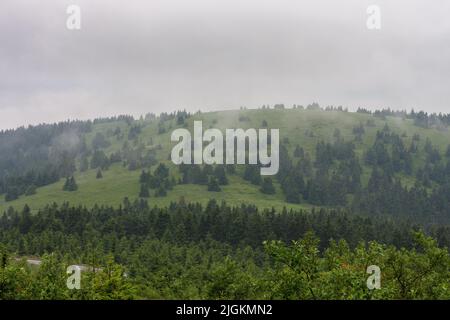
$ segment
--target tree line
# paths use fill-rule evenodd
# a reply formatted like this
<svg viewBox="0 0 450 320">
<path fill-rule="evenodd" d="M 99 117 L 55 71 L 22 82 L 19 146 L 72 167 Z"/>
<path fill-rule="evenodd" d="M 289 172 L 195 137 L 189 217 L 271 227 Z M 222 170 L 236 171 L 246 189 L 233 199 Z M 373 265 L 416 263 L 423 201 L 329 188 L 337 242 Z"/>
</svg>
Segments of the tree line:
<svg viewBox="0 0 450 320">
<path fill-rule="evenodd" d="M 121 208 L 97 207 L 91 208 L 50 205 L 33 215 L 25 208 L 20 212 L 10 210 L 0 219 L 0 299 L 132 299 L 139 298 L 162 299 L 449 299 L 450 273 L 449 240 L 449 228 L 444 226 L 429 228 L 427 237 L 417 226 L 406 223 L 399 224 L 389 220 L 356 216 L 342 211 L 321 209 L 313 212 L 261 210 L 251 205 L 232 207 L 212 200 L 204 207 L 199 204 L 173 203 L 167 208 L 150 208 L 144 200 L 132 202 L 125 198 Z M 74 263 L 82 263 L 102 270 L 83 273 L 80 290 L 68 290 L 66 286 L 66 267 Z M 367 288 L 367 268 L 370 264 L 378 266 L 382 273 L 381 287 L 378 291 Z M 15 256 L 39 255 L 44 263 L 36 270 Z"/>
</svg>

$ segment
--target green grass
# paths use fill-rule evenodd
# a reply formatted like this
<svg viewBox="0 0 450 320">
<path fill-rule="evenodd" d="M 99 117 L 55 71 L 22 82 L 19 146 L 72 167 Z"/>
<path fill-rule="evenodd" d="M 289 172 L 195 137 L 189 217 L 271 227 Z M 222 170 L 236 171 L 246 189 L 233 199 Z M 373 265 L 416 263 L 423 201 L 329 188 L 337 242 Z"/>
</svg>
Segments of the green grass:
<svg viewBox="0 0 450 320">
<path fill-rule="evenodd" d="M 67 202 L 73 205 L 82 205 L 90 208 L 95 204 L 117 206 L 122 203 L 124 198 L 128 197 L 132 201 L 138 197 L 139 189 L 139 179 L 140 171 L 130 171 L 118 164 L 114 164 L 109 170 L 103 172 L 103 179 L 96 179 L 96 170 L 92 170 L 82 173 L 76 173 L 75 177 L 79 190 L 71 192 L 61 190 L 64 180 L 38 189 L 35 195 L 21 197 L 15 201 L 7 202 L 0 200 L 0 210 L 4 211 L 11 206 L 16 209 L 21 209 L 27 204 L 34 213 L 47 204 L 56 203 L 60 204 Z M 178 202 L 183 196 L 186 202 L 197 202 L 205 204 L 211 199 L 223 200 L 232 205 L 239 205 L 243 203 L 251 203 L 256 205 L 260 208 L 270 208 L 281 209 L 285 206 L 289 208 L 308 208 L 308 205 L 300 205 L 286 204 L 277 185 L 277 195 L 265 195 L 260 192 L 257 186 L 251 185 L 238 176 L 229 176 L 230 185 L 222 186 L 222 192 L 208 192 L 206 186 L 195 185 L 191 184 L 185 185 L 176 185 L 173 190 L 169 191 L 167 197 L 155 197 L 153 190 L 148 201 L 151 206 L 166 206 L 174 201 Z"/>
<path fill-rule="evenodd" d="M 138 193 L 138 187 L 139 171 L 129 171 L 118 165 L 114 165 L 107 171 L 103 172 L 103 179 L 96 179 L 96 170 L 90 170 L 84 173 L 76 172 L 75 177 L 79 190 L 71 192 L 63 191 L 62 188 L 65 180 L 60 180 L 59 182 L 46 186 L 37 189 L 37 194 L 29 196 L 22 196 L 17 200 L 9 202 L 4 202 L 4 200 L 0 200 L 0 208 L 3 210 L 10 206 L 20 209 L 27 203 L 33 212 L 51 202 L 62 203 L 66 201 L 72 204 L 82 204 L 89 207 L 96 203 L 108 205 L 117 205 L 121 203 L 124 197 L 135 198 Z"/>
<path fill-rule="evenodd" d="M 399 134 L 406 133 L 405 143 L 408 147 L 413 135 L 417 133 L 422 137 L 419 146 L 420 153 L 414 159 L 414 166 L 423 165 L 425 159 L 422 150 L 427 138 L 444 153 L 450 141 L 450 132 L 420 128 L 413 125 L 412 121 L 395 118 L 384 120 L 366 114 L 354 113 L 297 110 L 293 109 L 279 110 L 241 110 L 214 112 L 197 114 L 187 120 L 187 129 L 192 130 L 194 120 L 202 120 L 204 130 L 213 127 L 223 130 L 227 128 L 262 128 L 263 119 L 268 122 L 268 128 L 280 128 L 280 143 L 285 138 L 289 138 L 288 150 L 292 153 L 297 144 L 301 146 L 314 157 L 316 144 L 322 140 L 331 142 L 336 127 L 340 130 L 342 137 L 349 142 L 355 138 L 352 132 L 354 127 L 372 118 L 375 122 L 375 127 L 365 126 L 366 133 L 363 137 L 363 141 L 356 144 L 356 152 L 361 158 L 367 148 L 373 144 L 377 130 L 381 130 L 387 122 L 393 131 Z M 18 199 L 10 202 L 4 202 L 4 194 L 0 199 L 0 213 L 11 206 L 20 210 L 27 203 L 34 212 L 46 205 L 54 202 L 59 203 L 68 202 L 74 205 L 82 204 L 89 207 L 95 204 L 118 206 L 125 196 L 134 201 L 138 195 L 140 170 L 130 171 L 116 163 L 103 173 L 103 179 L 96 179 L 96 170 L 90 170 L 83 173 L 77 172 L 75 176 L 79 189 L 74 192 L 66 192 L 62 190 L 63 180 L 37 189 L 37 194 L 30 196 L 22 196 Z M 183 197 L 188 201 L 204 203 L 213 198 L 219 201 L 225 200 L 230 204 L 252 203 L 262 208 L 309 208 L 307 204 L 297 205 L 286 204 L 278 184 L 276 195 L 263 195 L 257 187 L 237 176 L 229 176 L 230 184 L 222 188 L 222 193 L 208 192 L 206 186 L 192 185 L 177 185 L 169 192 L 167 197 L 157 198 L 152 195 L 148 201 L 150 205 L 164 206 Z M 170 133 L 177 127 L 175 120 L 165 121 L 166 133 L 158 134 L 157 121 L 147 122 L 138 120 L 143 126 L 138 143 L 142 143 L 149 149 L 161 146 L 157 153 L 157 159 L 168 164 L 172 174 L 178 175 L 178 170 L 168 159 L 171 149 L 175 144 L 170 141 Z M 120 140 L 115 137 L 108 137 L 112 145 L 104 151 L 108 154 L 120 150 L 126 140 L 131 146 L 133 141 L 128 141 L 127 136 L 128 129 L 125 122 L 94 124 L 93 131 L 85 136 L 88 147 L 97 132 L 107 133 L 119 126 L 125 135 L 124 139 Z M 414 177 L 398 176 L 408 186 L 413 186 Z M 364 166 L 362 182 L 366 184 L 370 174 L 370 169 Z M 249 117 L 250 121 L 238 121 L 241 115 Z M 314 137 L 306 136 L 305 131 L 313 131 Z M 152 138 L 154 144 L 149 144 Z"/>
</svg>

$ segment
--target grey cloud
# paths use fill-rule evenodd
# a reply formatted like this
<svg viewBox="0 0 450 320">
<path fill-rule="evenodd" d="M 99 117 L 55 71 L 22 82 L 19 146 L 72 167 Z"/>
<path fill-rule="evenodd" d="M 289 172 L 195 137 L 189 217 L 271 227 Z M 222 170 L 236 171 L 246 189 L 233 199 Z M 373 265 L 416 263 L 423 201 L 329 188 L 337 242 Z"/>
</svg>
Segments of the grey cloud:
<svg viewBox="0 0 450 320">
<path fill-rule="evenodd" d="M 257 107 L 263 104 L 283 102 L 287 104 L 317 101 L 324 105 L 411 108 L 450 113 L 450 59 L 450 20 L 446 16 L 450 10 L 450 3 L 446 0 L 427 1 L 423 0 L 346 0 L 342 1 L 326 0 L 307 1 L 281 0 L 154 0 L 150 1 L 88 0 L 3 0 L 0 5 L 0 127 L 4 128 L 31 123 L 58 121 L 70 118 L 87 118 L 125 113 L 139 114 L 172 110 L 179 108 L 206 110 L 236 108 L 240 106 Z M 65 29 L 66 7 L 70 4 L 79 4 L 82 10 L 82 31 L 69 31 Z M 382 11 L 382 28 L 379 32 L 366 30 L 366 9 L 369 4 L 379 4 Z"/>
</svg>

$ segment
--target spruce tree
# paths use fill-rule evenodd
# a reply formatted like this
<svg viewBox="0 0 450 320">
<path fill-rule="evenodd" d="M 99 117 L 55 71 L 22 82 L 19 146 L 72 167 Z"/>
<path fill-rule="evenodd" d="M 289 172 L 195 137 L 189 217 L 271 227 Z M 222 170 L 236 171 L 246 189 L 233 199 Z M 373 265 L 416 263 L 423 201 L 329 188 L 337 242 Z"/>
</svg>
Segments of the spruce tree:
<svg viewBox="0 0 450 320">
<path fill-rule="evenodd" d="M 298 145 L 296 145 L 296 147 L 294 151 L 294 157 L 299 158 L 304 156 L 304 152 L 303 148 L 302 148 Z"/>
<path fill-rule="evenodd" d="M 139 196 L 139 197 L 144 198 L 148 198 L 149 196 L 149 190 L 148 185 L 144 184 L 146 183 L 141 183 L 140 191 Z"/>
<path fill-rule="evenodd" d="M 74 177 L 75 176 L 70 176 L 72 177 L 67 177 L 64 185 L 63 188 L 64 191 L 76 191 L 78 188 L 76 181 Z"/>
<path fill-rule="evenodd" d="M 262 185 L 260 191 L 265 194 L 275 194 L 275 189 L 273 185 L 272 180 L 272 179 L 267 177 L 263 179 Z"/>
<path fill-rule="evenodd" d="M 219 185 L 217 178 L 214 177 L 210 177 L 208 185 L 208 191 L 215 192 L 220 192 L 221 190 L 220 186 Z"/>
<path fill-rule="evenodd" d="M 102 172 L 101 169 L 99 169 L 97 170 L 96 179 L 100 179 L 103 178 Z"/>
<path fill-rule="evenodd" d="M 228 185 L 228 180 L 226 174 L 226 172 L 224 166 L 220 165 L 218 166 L 216 166 L 214 170 L 214 176 L 217 178 L 219 185 Z"/>
</svg>

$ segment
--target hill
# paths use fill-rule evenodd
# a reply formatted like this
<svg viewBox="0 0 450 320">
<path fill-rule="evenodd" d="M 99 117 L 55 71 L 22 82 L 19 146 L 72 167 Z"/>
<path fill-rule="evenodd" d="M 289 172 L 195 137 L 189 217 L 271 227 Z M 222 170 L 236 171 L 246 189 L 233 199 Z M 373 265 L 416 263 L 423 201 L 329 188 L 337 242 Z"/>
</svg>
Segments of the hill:
<svg viewBox="0 0 450 320">
<path fill-rule="evenodd" d="M 157 190 L 150 190 L 148 201 L 150 205 L 166 206 L 183 198 L 187 202 L 198 202 L 206 204 L 209 199 L 225 200 L 230 204 L 252 203 L 261 208 L 273 208 L 349 207 L 354 208 L 356 194 L 368 187 L 375 167 L 389 173 L 392 183 L 399 182 L 402 187 L 409 190 L 418 184 L 430 194 L 447 183 L 431 177 L 434 169 L 440 166 L 445 168 L 447 147 L 450 141 L 450 134 L 445 126 L 424 126 L 419 123 L 417 114 L 398 114 L 391 112 L 369 113 L 362 109 L 358 112 L 348 112 L 341 109 L 322 109 L 312 105 L 307 108 L 270 108 L 188 114 L 184 112 L 156 116 L 151 114 L 135 119 L 125 116 L 81 122 L 68 122 L 60 124 L 25 128 L 3 132 L 0 144 L 12 146 L 11 157 L 0 162 L 2 172 L 2 195 L 0 201 L 0 212 L 12 207 L 21 210 L 26 203 L 33 212 L 53 202 L 91 207 L 95 204 L 118 206 L 126 196 L 131 200 L 139 198 L 141 172 L 146 169 L 152 172 L 162 163 L 168 168 L 172 184 L 166 188 L 164 196 L 156 196 Z M 246 175 L 247 166 L 237 165 L 231 173 L 227 171 L 228 184 L 221 186 L 221 192 L 209 192 L 206 183 L 180 183 L 184 174 L 168 159 L 174 143 L 170 142 L 170 134 L 175 128 L 184 127 L 192 130 L 194 120 L 203 120 L 203 128 L 276 128 L 280 130 L 280 143 L 286 150 L 292 165 L 303 160 L 305 153 L 311 164 L 311 182 L 319 181 L 323 157 L 320 144 L 324 144 L 323 150 L 330 150 L 331 158 L 325 166 L 327 173 L 328 194 L 340 187 L 348 175 L 339 172 L 349 170 L 345 164 L 355 159 L 360 169 L 358 190 L 348 190 L 334 200 L 314 198 L 310 191 L 303 193 L 300 186 L 297 195 L 289 196 L 288 178 L 272 177 L 275 194 L 261 193 L 261 181 L 253 182 Z M 380 141 L 386 147 L 389 163 L 373 163 L 366 159 Z M 21 136 L 25 137 L 46 129 L 45 138 L 29 145 L 21 145 Z M 72 175 L 75 179 L 78 189 L 70 192 L 62 190 L 66 176 Z M 27 183 L 27 176 L 40 177 L 51 169 L 58 173 L 47 182 L 37 183 L 38 178 L 29 178 Z M 433 152 L 438 153 L 436 163 L 429 163 Z M 428 177 L 422 178 L 424 169 L 429 170 Z M 308 174 L 301 176 L 307 186 Z M 400 148 L 398 162 L 393 158 Z M 353 158 L 347 158 L 345 153 L 354 153 Z M 11 196 L 11 185 L 16 187 Z M 102 178 L 96 178 L 100 169 Z M 333 178 L 336 174 L 336 180 L 333 188 Z M 382 132 L 389 133 L 380 138 Z"/>
<path fill-rule="evenodd" d="M 183 111 L 157 116 L 149 114 L 139 119 L 124 116 L 86 121 L 69 121 L 0 132 L 0 209 L 4 211 L 0 216 L 0 277 L 7 280 L 0 291 L 0 299 L 384 299 L 448 299 L 450 231 L 450 153 L 447 115 L 432 115 L 384 110 L 373 112 L 361 109 L 352 113 L 339 108 L 322 109 L 313 104 L 305 108 L 287 109 L 283 107 L 189 114 Z M 175 128 L 192 129 L 195 120 L 203 120 L 203 128 L 275 128 L 280 130 L 279 171 L 272 177 L 260 176 L 260 165 L 175 165 L 168 159 L 171 148 L 170 136 Z M 67 285 L 67 268 L 70 264 L 96 267 L 99 272 L 84 272 L 79 284 L 80 290 L 72 290 Z M 383 280 L 377 290 L 368 285 L 367 265 L 380 274 Z M 31 266 L 27 265 L 30 256 L 40 264 Z"/>
</svg>

